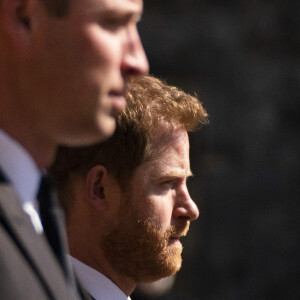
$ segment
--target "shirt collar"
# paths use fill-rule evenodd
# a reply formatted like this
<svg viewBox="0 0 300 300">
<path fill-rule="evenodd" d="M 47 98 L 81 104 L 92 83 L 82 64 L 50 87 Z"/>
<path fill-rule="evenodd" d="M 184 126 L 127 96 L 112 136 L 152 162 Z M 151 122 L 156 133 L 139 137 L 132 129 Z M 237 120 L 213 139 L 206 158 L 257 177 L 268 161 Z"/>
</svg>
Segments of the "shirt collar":
<svg viewBox="0 0 300 300">
<path fill-rule="evenodd" d="M 73 257 L 67 254 L 71 260 L 73 266 L 75 270 L 75 272 L 79 278 L 82 285 L 87 292 L 93 297 L 97 300 L 130 300 L 130 298 L 125 295 L 122 290 L 109 279 L 101 273 L 85 264 Z"/>
<path fill-rule="evenodd" d="M 7 134 L 2 130 L 0 128 L 0 165 L 2 170 L 11 182 L 15 188 L 23 205 L 27 203 L 34 205 L 34 203 L 38 189 L 40 178 L 40 172 L 32 157 L 29 154 L 23 147 L 23 146 Z"/>
</svg>

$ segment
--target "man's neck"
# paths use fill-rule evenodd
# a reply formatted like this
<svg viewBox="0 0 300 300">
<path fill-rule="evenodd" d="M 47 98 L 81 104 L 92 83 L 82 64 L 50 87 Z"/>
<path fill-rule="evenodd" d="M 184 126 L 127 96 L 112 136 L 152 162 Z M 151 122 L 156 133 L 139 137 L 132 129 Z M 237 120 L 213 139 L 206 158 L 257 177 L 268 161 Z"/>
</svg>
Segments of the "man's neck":
<svg viewBox="0 0 300 300">
<path fill-rule="evenodd" d="M 11 95 L 12 92 L 9 93 L 7 89 L 3 88 L 3 92 L 0 96 L 0 128 L 20 144 L 21 144 L 32 157 L 39 169 L 45 169 L 51 165 L 55 157 L 57 144 L 51 139 L 51 132 L 49 128 L 45 127 L 47 124 L 42 124 L 41 120 L 37 119 L 37 114 L 34 113 L 31 108 L 21 103 L 16 95 Z M 4 87 L 1 83 L 0 87 Z"/>
<path fill-rule="evenodd" d="M 94 250 L 79 249 L 78 245 L 85 245 L 86 246 L 89 242 L 84 243 L 83 240 L 80 240 L 80 243 L 76 243 L 78 246 L 72 247 L 72 243 L 70 243 L 70 251 L 71 255 L 83 263 L 96 270 L 108 278 L 117 286 L 122 290 L 125 295 L 129 296 L 133 292 L 136 287 L 137 283 L 132 279 L 124 275 L 120 274 L 114 270 L 104 256 L 101 251 L 95 252 L 94 247 L 90 248 Z"/>
<path fill-rule="evenodd" d="M 26 151 L 30 154 L 39 169 L 42 170 L 50 166 L 53 161 L 55 157 L 56 149 L 56 145 L 41 135 L 35 134 L 30 130 L 25 128 L 25 126 L 17 128 L 13 125 L 14 126 L 3 124 L 3 126 L 0 119 L 0 128 L 6 132 L 10 136 L 20 144 L 21 144 Z"/>
<path fill-rule="evenodd" d="M 88 265 L 87 264 L 72 256 L 68 256 L 71 260 L 73 266 L 80 280 L 82 285 L 88 293 L 92 295 L 96 299 L 119 299 L 124 300 L 128 299 L 130 293 L 125 293 L 125 291 L 121 289 L 119 285 L 118 285 L 109 277 L 93 267 Z"/>
</svg>

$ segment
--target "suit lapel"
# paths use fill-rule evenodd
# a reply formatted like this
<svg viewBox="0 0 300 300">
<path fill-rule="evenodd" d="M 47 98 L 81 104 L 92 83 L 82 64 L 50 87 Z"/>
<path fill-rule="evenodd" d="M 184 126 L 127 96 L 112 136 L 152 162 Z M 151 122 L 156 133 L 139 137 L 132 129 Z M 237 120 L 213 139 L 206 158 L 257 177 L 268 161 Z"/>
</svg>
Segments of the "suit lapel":
<svg viewBox="0 0 300 300">
<path fill-rule="evenodd" d="M 83 299 L 90 300 L 96 300 L 95 298 L 82 287 L 79 282 L 77 282 L 79 291 L 82 296 Z"/>
<path fill-rule="evenodd" d="M 35 231 L 28 216 L 24 212 L 20 204 L 20 202 L 13 188 L 8 184 L 0 180 L 0 216 L 1 222 L 5 223 L 7 230 L 11 235 L 13 240 L 17 243 L 20 250 L 37 275 L 48 292 L 55 295 L 59 290 L 60 296 L 62 296 L 61 291 L 68 289 L 63 287 L 67 285 L 63 273 L 56 259 L 50 249 L 44 235 L 38 235 Z"/>
</svg>

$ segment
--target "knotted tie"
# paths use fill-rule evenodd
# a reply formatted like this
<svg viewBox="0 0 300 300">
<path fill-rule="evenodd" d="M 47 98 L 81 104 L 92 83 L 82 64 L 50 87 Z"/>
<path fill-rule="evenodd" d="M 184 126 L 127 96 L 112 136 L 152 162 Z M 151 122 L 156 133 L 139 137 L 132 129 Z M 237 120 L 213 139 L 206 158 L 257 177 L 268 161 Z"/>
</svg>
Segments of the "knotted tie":
<svg viewBox="0 0 300 300">
<path fill-rule="evenodd" d="M 52 191 L 52 186 L 48 177 L 43 174 L 41 181 L 39 190 L 37 198 L 38 198 L 40 211 L 40 215 L 45 235 L 56 257 L 62 268 L 66 278 L 68 279 L 69 276 L 68 271 L 67 262 L 64 253 L 64 242 L 63 219 L 62 214 L 58 204 L 58 200 L 53 190 Z"/>
</svg>

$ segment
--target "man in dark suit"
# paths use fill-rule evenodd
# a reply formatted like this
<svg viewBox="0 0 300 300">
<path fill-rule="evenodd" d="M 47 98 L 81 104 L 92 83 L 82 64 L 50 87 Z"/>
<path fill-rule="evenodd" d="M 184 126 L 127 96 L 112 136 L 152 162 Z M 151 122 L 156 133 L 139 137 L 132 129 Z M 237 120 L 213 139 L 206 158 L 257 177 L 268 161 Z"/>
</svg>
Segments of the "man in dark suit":
<svg viewBox="0 0 300 300">
<path fill-rule="evenodd" d="M 65 244 L 63 221 L 47 180 L 43 179 L 41 184 L 41 172 L 53 162 L 58 144 L 75 145 L 84 145 L 103 140 L 110 136 L 115 128 L 115 114 L 125 107 L 125 91 L 126 79 L 128 75 L 140 74 L 148 72 L 148 64 L 137 31 L 136 24 L 142 12 L 142 0 L 0 0 L 0 174 L 0 299 L 76 299 L 80 298 L 69 262 L 64 258 Z"/>
<path fill-rule="evenodd" d="M 190 222 L 198 217 L 198 208 L 189 195 L 186 183 L 188 177 L 192 175 L 190 168 L 188 132 L 207 122 L 207 115 L 198 99 L 151 76 L 138 76 L 129 80 L 128 87 L 127 108 L 117 116 L 117 128 L 113 136 L 103 143 L 87 147 L 73 148 L 63 147 L 58 150 L 58 156 L 50 171 L 57 185 L 61 202 L 66 214 L 68 238 L 72 263 L 85 289 L 97 300 L 126 300 L 139 282 L 151 282 L 174 274 L 180 269 L 182 246 L 180 238 L 187 233 Z"/>
</svg>

